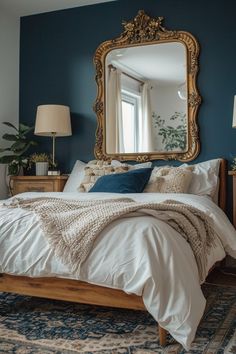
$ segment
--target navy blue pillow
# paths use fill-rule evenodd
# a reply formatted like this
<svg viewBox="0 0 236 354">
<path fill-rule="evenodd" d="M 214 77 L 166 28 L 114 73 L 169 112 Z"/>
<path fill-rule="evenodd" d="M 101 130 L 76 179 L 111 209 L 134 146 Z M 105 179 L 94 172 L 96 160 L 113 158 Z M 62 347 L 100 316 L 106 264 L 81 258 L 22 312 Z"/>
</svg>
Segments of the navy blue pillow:
<svg viewBox="0 0 236 354">
<path fill-rule="evenodd" d="M 98 179 L 94 185 L 88 192 L 100 192 L 123 193 L 139 193 L 143 191 L 150 177 L 153 168 L 142 168 L 140 169 L 131 170 L 125 173 L 112 174 L 103 176 Z"/>
</svg>

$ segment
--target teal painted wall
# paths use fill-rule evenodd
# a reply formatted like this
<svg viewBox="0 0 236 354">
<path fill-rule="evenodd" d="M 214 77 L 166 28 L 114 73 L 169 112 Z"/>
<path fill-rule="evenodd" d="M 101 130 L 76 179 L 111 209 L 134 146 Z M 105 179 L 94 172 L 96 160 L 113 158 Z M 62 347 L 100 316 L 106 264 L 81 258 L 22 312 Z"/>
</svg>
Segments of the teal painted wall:
<svg viewBox="0 0 236 354">
<path fill-rule="evenodd" d="M 200 71 L 198 77 L 198 85 L 203 101 L 199 111 L 198 119 L 200 130 L 201 152 L 196 161 L 201 161 L 218 157 L 224 157 L 230 160 L 236 153 L 236 129 L 232 129 L 233 98 L 236 93 L 236 27 L 235 22 L 236 0 L 200 0 L 196 1 L 182 0 L 121 0 L 113 2 L 30 16 L 21 18 L 20 56 L 20 121 L 34 125 L 36 108 L 39 104 L 54 103 L 69 105 L 72 113 L 72 120 L 73 136 L 57 139 L 57 157 L 64 172 L 68 172 L 77 158 L 86 161 L 94 158 L 93 153 L 96 118 L 92 108 L 96 95 L 95 73 L 93 62 L 93 56 L 97 47 L 101 42 L 118 36 L 122 31 L 121 21 L 133 19 L 139 9 L 143 9 L 153 17 L 164 16 L 165 20 L 164 24 L 168 29 L 185 30 L 190 32 L 198 39 L 201 48 L 200 61 Z M 50 138 L 36 137 L 40 144 L 39 150 L 51 150 Z"/>
</svg>

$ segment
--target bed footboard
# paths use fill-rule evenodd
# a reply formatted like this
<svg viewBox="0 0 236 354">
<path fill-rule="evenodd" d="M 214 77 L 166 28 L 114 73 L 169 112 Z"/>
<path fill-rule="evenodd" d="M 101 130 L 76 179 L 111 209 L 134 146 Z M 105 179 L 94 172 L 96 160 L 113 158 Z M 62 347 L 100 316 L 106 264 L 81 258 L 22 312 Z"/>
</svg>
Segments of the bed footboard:
<svg viewBox="0 0 236 354">
<path fill-rule="evenodd" d="M 139 310 L 146 310 L 141 296 L 126 293 L 121 290 L 90 284 L 82 281 L 58 278 L 34 278 L 4 274 L 0 274 L 0 291 L 5 292 L 10 292 L 25 295 L 51 299 L 68 301 L 80 303 L 111 307 Z M 166 344 L 166 340 L 167 332 L 158 325 L 160 344 L 164 347 Z"/>
</svg>

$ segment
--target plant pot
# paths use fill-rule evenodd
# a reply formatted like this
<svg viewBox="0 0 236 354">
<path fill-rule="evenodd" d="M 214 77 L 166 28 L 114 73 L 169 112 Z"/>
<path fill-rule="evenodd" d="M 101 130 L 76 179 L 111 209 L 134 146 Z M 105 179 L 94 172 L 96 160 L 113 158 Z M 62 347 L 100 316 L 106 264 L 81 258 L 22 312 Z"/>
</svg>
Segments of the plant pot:
<svg viewBox="0 0 236 354">
<path fill-rule="evenodd" d="M 35 163 L 36 169 L 36 175 L 39 176 L 46 176 L 48 174 L 48 170 L 49 164 L 48 162 L 37 162 Z"/>
</svg>

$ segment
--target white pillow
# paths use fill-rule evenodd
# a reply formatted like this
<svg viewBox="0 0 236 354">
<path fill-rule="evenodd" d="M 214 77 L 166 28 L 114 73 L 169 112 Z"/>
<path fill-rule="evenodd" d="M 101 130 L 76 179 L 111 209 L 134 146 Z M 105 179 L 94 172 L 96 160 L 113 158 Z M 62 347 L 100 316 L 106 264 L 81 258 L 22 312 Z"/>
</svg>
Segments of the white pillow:
<svg viewBox="0 0 236 354">
<path fill-rule="evenodd" d="M 132 165 L 127 163 L 123 163 L 117 160 L 112 160 L 111 163 L 112 166 L 115 167 L 124 166 L 128 166 L 131 170 L 135 169 L 144 168 L 148 168 L 152 167 L 152 162 L 139 163 L 137 164 Z"/>
<path fill-rule="evenodd" d="M 87 164 L 79 160 L 78 159 L 75 163 L 71 173 L 65 185 L 63 192 L 78 192 L 77 188 L 81 184 L 84 177 L 84 168 L 86 165 Z"/>
<path fill-rule="evenodd" d="M 192 172 L 193 176 L 189 188 L 188 193 L 197 195 L 202 196 L 207 196 L 211 197 L 214 202 L 218 203 L 219 176 L 219 170 L 221 159 L 210 160 L 192 165 L 194 168 Z M 179 167 L 188 166 L 188 164 L 184 164 Z"/>
</svg>

